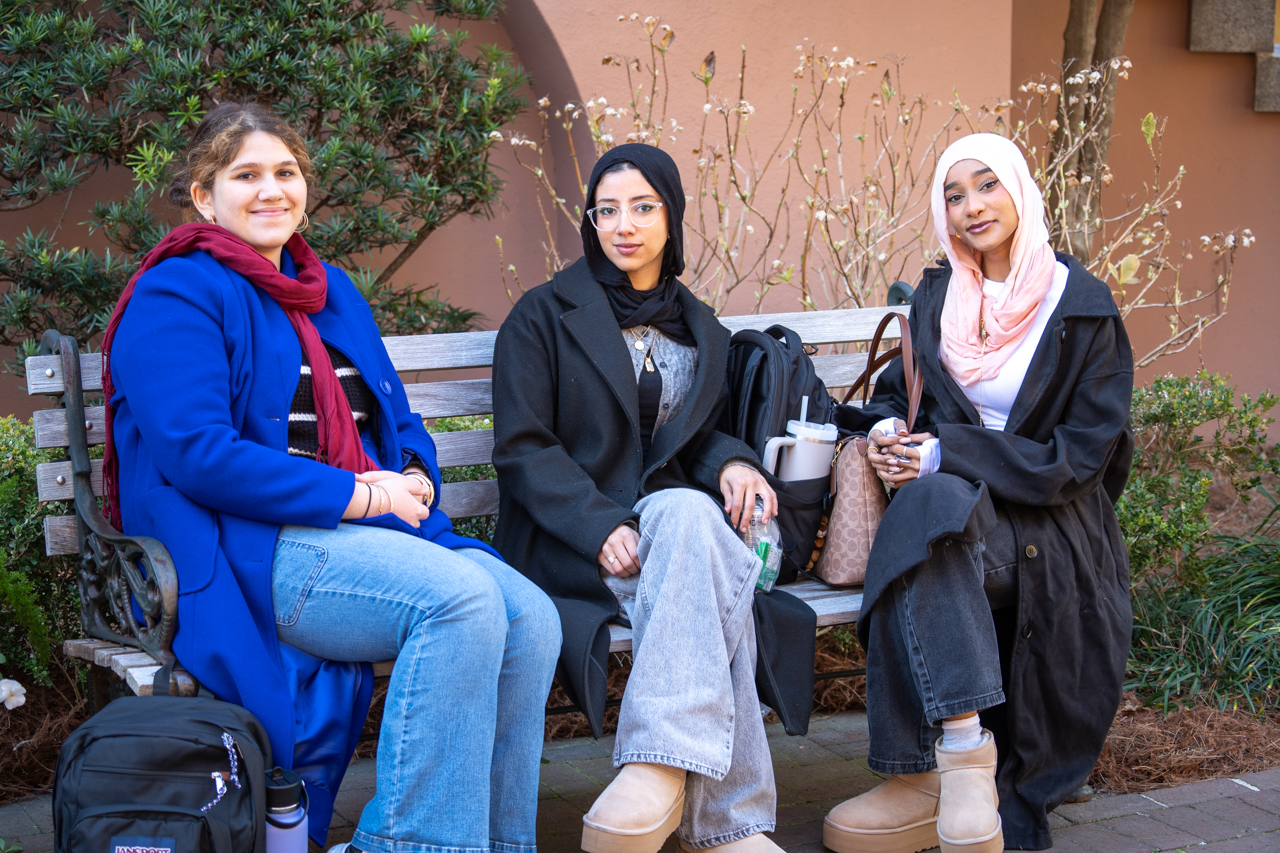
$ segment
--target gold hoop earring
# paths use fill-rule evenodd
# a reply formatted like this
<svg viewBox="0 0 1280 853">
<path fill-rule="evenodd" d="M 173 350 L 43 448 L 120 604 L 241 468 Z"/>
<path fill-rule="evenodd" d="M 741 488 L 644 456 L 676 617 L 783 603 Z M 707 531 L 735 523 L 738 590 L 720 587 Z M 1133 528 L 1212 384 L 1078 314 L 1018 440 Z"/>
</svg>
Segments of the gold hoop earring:
<svg viewBox="0 0 1280 853">
<path fill-rule="evenodd" d="M 294 229 L 296 233 L 301 233 L 307 230 L 309 226 L 309 215 L 304 211 L 302 219 L 298 226 Z"/>
</svg>

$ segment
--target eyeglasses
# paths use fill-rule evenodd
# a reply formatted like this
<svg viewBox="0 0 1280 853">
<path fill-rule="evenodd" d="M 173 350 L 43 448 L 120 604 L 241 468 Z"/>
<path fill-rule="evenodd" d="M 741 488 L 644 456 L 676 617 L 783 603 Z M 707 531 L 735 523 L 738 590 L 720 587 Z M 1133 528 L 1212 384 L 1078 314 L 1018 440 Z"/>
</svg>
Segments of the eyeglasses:
<svg viewBox="0 0 1280 853">
<path fill-rule="evenodd" d="M 614 205 L 601 205 L 588 210 L 587 214 L 595 228 L 602 231 L 614 230 L 620 226 L 624 210 Z M 664 202 L 641 201 L 635 203 L 628 208 L 627 215 L 631 223 L 637 227 L 645 227 L 653 224 L 657 221 L 660 209 L 664 206 Z"/>
</svg>

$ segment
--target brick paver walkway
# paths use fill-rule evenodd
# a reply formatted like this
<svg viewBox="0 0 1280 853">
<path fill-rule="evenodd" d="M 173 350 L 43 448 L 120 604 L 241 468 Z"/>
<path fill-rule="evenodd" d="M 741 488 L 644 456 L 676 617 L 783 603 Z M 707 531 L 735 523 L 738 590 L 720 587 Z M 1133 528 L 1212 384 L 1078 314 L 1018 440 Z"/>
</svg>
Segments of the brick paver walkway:
<svg viewBox="0 0 1280 853">
<path fill-rule="evenodd" d="M 1056 850 L 1062 853 L 1152 853 L 1156 851 L 1184 851 L 1198 853 L 1280 853 L 1280 768 L 1233 779 L 1203 782 L 1140 794 L 1097 798 L 1090 803 L 1062 806 L 1051 816 Z M 814 718 L 807 738 L 788 738 L 778 725 L 768 727 L 779 794 L 778 827 L 773 839 L 791 853 L 820 853 L 822 818 L 832 806 L 875 785 L 879 779 L 866 767 L 867 733 L 864 714 L 849 713 Z M 539 805 L 538 836 L 540 853 L 573 853 L 579 849 L 582 815 L 616 773 L 611 764 L 612 737 L 597 742 L 586 738 L 549 743 L 544 750 Z M 23 846 L 24 853 L 43 853 L 54 850 L 49 795 L 0 808 L 0 838 Z M 328 843 L 349 840 L 361 810 L 374 793 L 374 761 L 355 761 L 343 783 Z M 664 853 L 675 851 L 674 835 L 664 848 Z"/>
</svg>

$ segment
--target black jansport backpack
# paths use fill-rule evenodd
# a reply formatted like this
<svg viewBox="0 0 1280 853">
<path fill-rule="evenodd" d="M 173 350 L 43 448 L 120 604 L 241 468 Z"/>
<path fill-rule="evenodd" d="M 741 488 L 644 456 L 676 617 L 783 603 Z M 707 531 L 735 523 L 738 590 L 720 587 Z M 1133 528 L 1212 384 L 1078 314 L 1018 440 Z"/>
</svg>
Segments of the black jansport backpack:
<svg viewBox="0 0 1280 853">
<path fill-rule="evenodd" d="M 752 330 L 740 330 L 731 337 L 728 365 L 730 392 L 729 414 L 731 434 L 748 444 L 762 460 L 767 439 L 786 434 L 787 421 L 799 419 L 804 395 L 810 397 L 806 420 L 823 425 L 833 419 L 835 404 L 815 370 L 810 352 L 797 333 L 781 325 L 773 325 L 763 332 Z M 829 496 L 830 478 L 785 482 L 769 475 L 768 481 L 778 495 L 779 505 L 778 523 L 782 530 L 784 555 L 778 583 L 790 583 L 812 558 L 816 537 Z"/>
<path fill-rule="evenodd" d="M 208 698 L 159 695 L 167 692 L 172 664 L 156 673 L 154 696 L 124 697 L 110 703 L 74 731 L 61 748 L 54 785 L 53 808 L 56 853 L 265 853 L 265 769 L 271 765 L 271 749 L 264 727 L 250 712 L 236 705 Z"/>
</svg>

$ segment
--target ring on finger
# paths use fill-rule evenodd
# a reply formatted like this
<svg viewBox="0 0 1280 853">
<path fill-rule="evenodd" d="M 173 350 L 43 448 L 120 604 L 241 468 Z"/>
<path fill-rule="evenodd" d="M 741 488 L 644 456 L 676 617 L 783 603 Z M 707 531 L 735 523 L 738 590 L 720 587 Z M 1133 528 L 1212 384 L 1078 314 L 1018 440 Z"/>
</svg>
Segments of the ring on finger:
<svg viewBox="0 0 1280 853">
<path fill-rule="evenodd" d="M 608 563 L 612 564 L 616 563 L 616 558 L 612 555 L 608 555 L 607 558 Z"/>
</svg>

